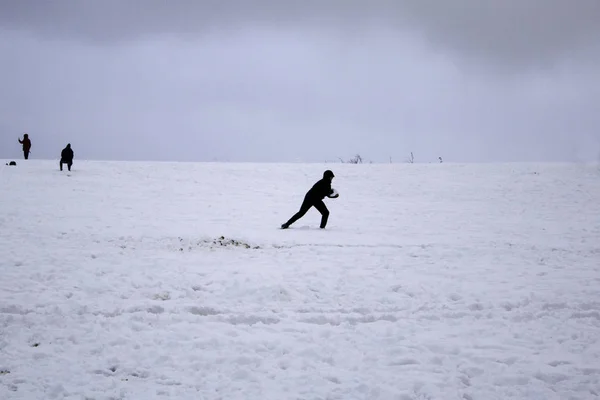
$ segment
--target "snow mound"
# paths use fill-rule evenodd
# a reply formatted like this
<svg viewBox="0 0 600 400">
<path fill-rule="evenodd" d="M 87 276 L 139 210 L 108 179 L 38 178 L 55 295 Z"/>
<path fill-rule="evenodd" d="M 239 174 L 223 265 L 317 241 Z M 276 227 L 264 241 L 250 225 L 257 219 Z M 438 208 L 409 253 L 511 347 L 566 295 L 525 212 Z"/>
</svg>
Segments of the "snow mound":
<svg viewBox="0 0 600 400">
<path fill-rule="evenodd" d="M 223 248 L 255 249 L 260 249 L 261 247 L 241 240 L 220 236 L 220 237 L 213 239 L 191 240 L 178 237 L 180 246 L 178 250 L 182 252 L 187 251 L 192 251 L 199 248 L 201 249 L 210 248 L 208 249 Z"/>
</svg>

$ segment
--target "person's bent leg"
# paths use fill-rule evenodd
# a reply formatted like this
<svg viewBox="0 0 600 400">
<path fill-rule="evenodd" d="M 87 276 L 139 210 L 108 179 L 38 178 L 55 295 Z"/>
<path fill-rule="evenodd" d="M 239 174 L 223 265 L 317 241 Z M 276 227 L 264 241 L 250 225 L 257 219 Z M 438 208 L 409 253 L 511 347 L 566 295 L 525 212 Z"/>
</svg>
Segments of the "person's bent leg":
<svg viewBox="0 0 600 400">
<path fill-rule="evenodd" d="M 299 211 L 290 218 L 286 223 L 282 225 L 283 228 L 287 228 L 299 219 L 303 217 L 313 205 L 311 199 L 307 198 L 306 196 L 301 206 Z"/>
</svg>

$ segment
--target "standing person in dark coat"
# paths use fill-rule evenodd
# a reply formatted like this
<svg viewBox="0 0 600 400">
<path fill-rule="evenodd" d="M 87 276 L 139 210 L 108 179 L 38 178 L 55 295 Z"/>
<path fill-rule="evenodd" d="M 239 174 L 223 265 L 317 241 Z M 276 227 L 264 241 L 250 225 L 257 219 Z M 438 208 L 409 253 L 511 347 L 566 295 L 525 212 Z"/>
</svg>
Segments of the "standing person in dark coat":
<svg viewBox="0 0 600 400">
<path fill-rule="evenodd" d="M 25 133 L 22 141 L 19 137 L 18 139 L 19 143 L 23 144 L 22 145 L 22 149 L 24 154 L 24 157 L 27 161 L 30 152 L 31 146 L 31 142 L 29 138 L 27 133 Z"/>
<path fill-rule="evenodd" d="M 67 163 L 68 171 L 71 171 L 71 167 L 73 162 L 74 154 L 70 144 L 70 142 L 61 152 L 60 167 L 60 171 L 64 170 L 63 169 L 63 163 Z"/>
<path fill-rule="evenodd" d="M 295 222 L 306 214 L 309 209 L 314 206 L 322 215 L 320 226 L 321 230 L 325 228 L 329 217 L 329 211 L 323 201 L 325 196 L 334 198 L 338 196 L 331 187 L 331 185 L 334 175 L 332 171 L 326 170 L 323 175 L 323 178 L 314 184 L 312 188 L 307 192 L 299 211 L 285 223 L 281 225 L 281 229 L 286 229 Z"/>
</svg>

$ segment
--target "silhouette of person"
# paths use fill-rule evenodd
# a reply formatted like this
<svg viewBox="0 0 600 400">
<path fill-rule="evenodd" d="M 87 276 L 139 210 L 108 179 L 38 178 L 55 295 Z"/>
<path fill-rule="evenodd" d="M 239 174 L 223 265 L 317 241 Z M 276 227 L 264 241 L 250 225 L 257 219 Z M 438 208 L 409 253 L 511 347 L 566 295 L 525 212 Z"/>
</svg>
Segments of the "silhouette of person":
<svg viewBox="0 0 600 400">
<path fill-rule="evenodd" d="M 338 195 L 333 196 L 334 192 L 331 185 L 334 175 L 332 171 L 326 170 L 323 175 L 323 178 L 315 183 L 312 187 L 306 194 L 302 203 L 299 211 L 294 215 L 285 223 L 281 225 L 281 229 L 286 229 L 299 219 L 303 217 L 313 205 L 322 215 L 320 226 L 321 230 L 325 228 L 327 224 L 329 215 L 329 211 L 323 201 L 323 197 L 338 197 Z"/>
<path fill-rule="evenodd" d="M 18 141 L 22 144 L 22 149 L 24 154 L 24 158 L 27 160 L 28 159 L 31 147 L 31 142 L 28 136 L 29 135 L 25 133 L 22 141 L 19 137 Z"/>
<path fill-rule="evenodd" d="M 60 171 L 63 171 L 63 164 L 67 163 L 68 171 L 71 171 L 71 167 L 73 163 L 74 153 L 72 149 L 71 148 L 71 144 L 69 143 L 61 152 L 60 167 Z"/>
</svg>

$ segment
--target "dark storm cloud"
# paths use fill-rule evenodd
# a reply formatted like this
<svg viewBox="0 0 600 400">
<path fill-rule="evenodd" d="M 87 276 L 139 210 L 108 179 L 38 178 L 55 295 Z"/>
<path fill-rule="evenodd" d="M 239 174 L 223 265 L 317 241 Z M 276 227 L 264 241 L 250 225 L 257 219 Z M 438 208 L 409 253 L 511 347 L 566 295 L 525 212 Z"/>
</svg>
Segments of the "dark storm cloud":
<svg viewBox="0 0 600 400">
<path fill-rule="evenodd" d="M 180 1 L 154 0 L 113 0 L 91 1 L 67 0 L 53 1 L 21 0 L 1 2 L 0 11 L 0 25 L 7 28 L 31 31 L 41 35 L 107 44 L 167 34 L 188 35 L 229 32 L 244 28 L 273 27 L 292 29 L 322 29 L 336 32 L 344 37 L 365 28 L 410 30 L 441 50 L 456 52 L 460 55 L 493 62 L 518 65 L 553 61 L 565 57 L 573 57 L 581 52 L 591 52 L 594 57 L 598 57 L 600 37 L 600 1 L 596 0 L 388 0 L 317 0 L 295 1 L 265 0 Z"/>
</svg>

